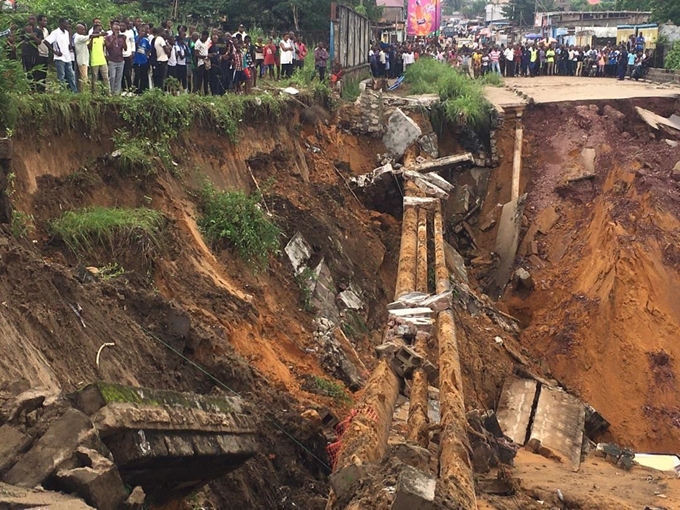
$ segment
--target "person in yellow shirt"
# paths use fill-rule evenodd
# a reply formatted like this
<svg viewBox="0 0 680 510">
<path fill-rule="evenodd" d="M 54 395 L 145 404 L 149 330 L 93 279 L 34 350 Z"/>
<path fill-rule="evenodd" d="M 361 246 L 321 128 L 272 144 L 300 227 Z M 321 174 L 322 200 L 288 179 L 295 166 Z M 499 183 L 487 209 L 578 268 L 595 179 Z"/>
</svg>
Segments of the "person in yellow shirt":
<svg viewBox="0 0 680 510">
<path fill-rule="evenodd" d="M 90 67 L 92 79 L 92 92 L 95 93 L 99 74 L 100 72 L 104 84 L 108 93 L 110 93 L 110 86 L 109 81 L 108 66 L 105 54 L 105 39 L 101 24 L 93 25 L 92 33 L 90 36 L 90 41 L 89 45 L 90 53 Z"/>
<path fill-rule="evenodd" d="M 473 58 L 473 62 L 474 76 L 478 78 L 481 74 L 482 60 L 482 54 L 480 50 L 479 49 L 474 51 Z"/>
<path fill-rule="evenodd" d="M 555 55 L 555 51 L 552 45 L 547 49 L 546 53 L 547 69 L 547 75 L 550 76 L 554 75 Z"/>
</svg>

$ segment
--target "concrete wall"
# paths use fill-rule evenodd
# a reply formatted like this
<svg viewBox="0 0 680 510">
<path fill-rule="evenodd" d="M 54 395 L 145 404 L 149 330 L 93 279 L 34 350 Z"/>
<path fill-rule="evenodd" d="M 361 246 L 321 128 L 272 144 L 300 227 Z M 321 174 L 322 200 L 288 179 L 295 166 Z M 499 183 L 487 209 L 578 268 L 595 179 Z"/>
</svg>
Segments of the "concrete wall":
<svg viewBox="0 0 680 510">
<path fill-rule="evenodd" d="M 660 25 L 660 35 L 665 37 L 668 41 L 672 43 L 680 40 L 680 26 L 675 25 L 671 24 Z"/>
<path fill-rule="evenodd" d="M 649 70 L 648 78 L 655 82 L 669 83 L 673 83 L 680 84 L 680 71 L 674 71 L 665 69 L 653 68 Z"/>
</svg>

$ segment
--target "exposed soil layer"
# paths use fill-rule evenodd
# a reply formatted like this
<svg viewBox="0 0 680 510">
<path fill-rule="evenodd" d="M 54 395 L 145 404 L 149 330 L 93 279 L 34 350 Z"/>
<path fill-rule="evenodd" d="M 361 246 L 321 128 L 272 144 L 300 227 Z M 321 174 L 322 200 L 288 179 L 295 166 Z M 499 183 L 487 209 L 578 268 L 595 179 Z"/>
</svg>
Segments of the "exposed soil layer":
<svg viewBox="0 0 680 510">
<path fill-rule="evenodd" d="M 643 101 L 626 100 L 583 104 L 556 104 L 539 106 L 524 114 L 525 136 L 522 189 L 528 193 L 524 235 L 544 209 L 552 206 L 560 217 L 553 227 L 534 235 L 540 264 L 521 257 L 517 261 L 531 271 L 536 285 L 532 293 L 515 294 L 508 291 L 503 301 L 523 323 L 521 343 L 541 359 L 542 366 L 564 385 L 593 406 L 611 423 L 609 439 L 640 451 L 664 452 L 680 450 L 680 396 L 677 385 L 679 350 L 676 334 L 680 325 L 680 301 L 676 298 L 680 282 L 677 245 L 680 240 L 680 184 L 671 178 L 671 170 L 680 157 L 680 150 L 655 137 L 634 111 L 636 103 L 667 117 L 676 109 L 675 99 L 651 99 Z M 584 147 L 595 150 L 594 176 L 585 176 L 586 169 L 581 154 Z"/>
</svg>

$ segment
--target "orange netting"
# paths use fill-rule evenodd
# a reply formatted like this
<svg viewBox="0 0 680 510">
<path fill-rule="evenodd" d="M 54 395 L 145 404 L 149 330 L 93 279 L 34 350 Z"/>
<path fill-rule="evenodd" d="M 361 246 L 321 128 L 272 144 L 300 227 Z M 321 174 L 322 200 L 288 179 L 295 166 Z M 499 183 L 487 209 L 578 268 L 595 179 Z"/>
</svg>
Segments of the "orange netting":
<svg viewBox="0 0 680 510">
<path fill-rule="evenodd" d="M 378 417 L 374 410 L 369 406 L 360 406 L 362 407 L 352 409 L 346 418 L 335 426 L 335 430 L 337 437 L 336 441 L 327 445 L 327 453 L 331 464 L 331 468 L 334 470 L 336 466 L 337 459 L 342 448 L 342 437 L 356 416 L 362 414 L 366 416 L 377 423 Z"/>
</svg>

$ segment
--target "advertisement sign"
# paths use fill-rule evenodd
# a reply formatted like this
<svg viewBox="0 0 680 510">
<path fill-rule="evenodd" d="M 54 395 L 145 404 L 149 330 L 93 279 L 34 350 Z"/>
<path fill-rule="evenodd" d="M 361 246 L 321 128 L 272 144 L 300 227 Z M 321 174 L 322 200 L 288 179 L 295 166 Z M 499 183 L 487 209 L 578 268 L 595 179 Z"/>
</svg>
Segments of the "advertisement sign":
<svg viewBox="0 0 680 510">
<path fill-rule="evenodd" d="M 441 15 L 441 0 L 408 0 L 408 14 L 407 35 L 419 37 L 427 36 L 439 30 Z"/>
</svg>

